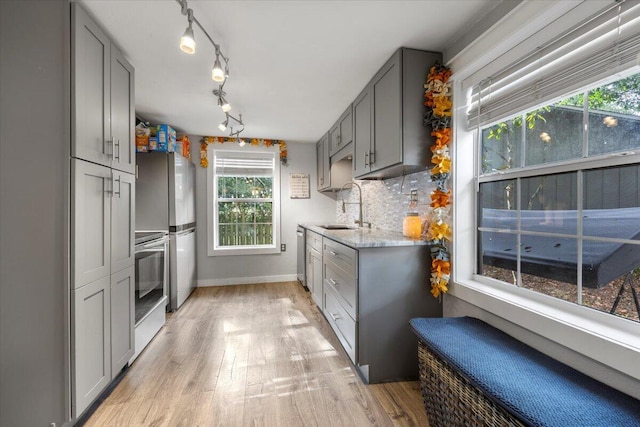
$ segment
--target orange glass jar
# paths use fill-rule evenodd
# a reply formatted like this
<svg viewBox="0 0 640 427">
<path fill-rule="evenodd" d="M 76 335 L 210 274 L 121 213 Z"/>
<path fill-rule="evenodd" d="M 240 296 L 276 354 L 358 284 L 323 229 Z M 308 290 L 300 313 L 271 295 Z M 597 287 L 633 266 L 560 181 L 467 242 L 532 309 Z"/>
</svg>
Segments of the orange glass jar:
<svg viewBox="0 0 640 427">
<path fill-rule="evenodd" d="M 403 236 L 417 239 L 421 237 L 422 227 L 422 222 L 417 212 L 408 212 L 405 217 L 403 221 Z"/>
</svg>

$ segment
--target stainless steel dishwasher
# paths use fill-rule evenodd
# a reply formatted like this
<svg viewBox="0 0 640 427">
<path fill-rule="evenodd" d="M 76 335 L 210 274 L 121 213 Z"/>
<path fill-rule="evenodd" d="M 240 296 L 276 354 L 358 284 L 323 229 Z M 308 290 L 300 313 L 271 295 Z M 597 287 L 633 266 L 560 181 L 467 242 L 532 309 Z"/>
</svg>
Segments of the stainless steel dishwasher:
<svg viewBox="0 0 640 427">
<path fill-rule="evenodd" d="M 305 230 L 302 226 L 297 226 L 297 279 L 305 289 L 308 289 L 306 285 L 305 262 L 306 243 L 305 240 Z"/>
</svg>

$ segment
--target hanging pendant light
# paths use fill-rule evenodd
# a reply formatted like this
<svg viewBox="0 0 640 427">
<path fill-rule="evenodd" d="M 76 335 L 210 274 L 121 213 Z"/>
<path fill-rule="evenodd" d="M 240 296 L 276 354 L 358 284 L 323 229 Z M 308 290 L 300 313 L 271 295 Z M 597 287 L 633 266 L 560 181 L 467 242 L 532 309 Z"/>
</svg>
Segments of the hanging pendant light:
<svg viewBox="0 0 640 427">
<path fill-rule="evenodd" d="M 212 79 L 217 82 L 223 82 L 225 79 L 225 72 L 222 68 L 218 55 L 216 55 L 216 59 L 214 63 L 214 65 L 212 69 Z"/>
<path fill-rule="evenodd" d="M 196 50 L 196 44 L 193 30 L 192 26 L 193 18 L 193 13 L 191 9 L 188 9 L 188 26 L 185 31 L 180 40 L 180 49 L 184 52 L 188 54 L 194 54 Z"/>
</svg>

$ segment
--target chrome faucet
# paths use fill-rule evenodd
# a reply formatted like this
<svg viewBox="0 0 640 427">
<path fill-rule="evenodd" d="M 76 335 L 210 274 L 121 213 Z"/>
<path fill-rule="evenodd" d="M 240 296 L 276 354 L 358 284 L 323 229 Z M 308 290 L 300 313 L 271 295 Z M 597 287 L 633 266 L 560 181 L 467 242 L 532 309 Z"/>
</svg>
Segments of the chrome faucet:
<svg viewBox="0 0 640 427">
<path fill-rule="evenodd" d="M 344 184 L 338 192 L 338 197 L 341 191 L 345 189 L 348 186 L 354 186 L 358 188 L 359 192 L 359 197 L 358 202 L 345 202 L 344 199 L 341 200 L 342 204 L 342 213 L 346 212 L 346 204 L 358 204 L 359 208 L 359 214 L 358 219 L 353 222 L 363 228 L 366 223 L 369 229 L 371 227 L 371 222 L 363 222 L 362 191 L 361 187 L 355 182 L 351 181 Z"/>
</svg>

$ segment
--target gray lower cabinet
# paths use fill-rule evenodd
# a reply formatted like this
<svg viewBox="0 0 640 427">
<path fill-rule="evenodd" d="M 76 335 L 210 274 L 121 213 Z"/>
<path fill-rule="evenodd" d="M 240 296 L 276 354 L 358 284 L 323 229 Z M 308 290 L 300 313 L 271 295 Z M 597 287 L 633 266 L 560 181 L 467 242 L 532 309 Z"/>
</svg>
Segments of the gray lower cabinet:
<svg viewBox="0 0 640 427">
<path fill-rule="evenodd" d="M 364 179 L 371 178 L 386 178 L 416 172 L 427 168 L 431 155 L 430 148 L 434 139 L 430 136 L 431 130 L 423 125 L 423 118 L 425 111 L 423 104 L 424 85 L 429 68 L 442 58 L 439 53 L 404 48 L 400 48 L 383 66 L 362 91 L 353 103 L 354 149 L 354 178 Z"/>
<path fill-rule="evenodd" d="M 111 354 L 111 379 L 115 378 L 119 373 L 127 364 L 133 355 L 135 350 L 135 306 L 134 302 L 135 294 L 135 267 L 131 266 L 121 271 L 111 275 L 110 292 L 110 328 L 111 340 L 110 344 Z"/>
<path fill-rule="evenodd" d="M 430 295 L 429 276 L 430 255 L 428 246 L 400 246 L 352 248 L 323 236 L 324 298 L 323 312 L 343 347 L 366 383 L 375 383 L 405 379 L 417 379 L 418 369 L 416 340 L 409 326 L 409 319 L 416 317 L 442 317 L 441 303 Z"/>
<path fill-rule="evenodd" d="M 306 230 L 306 243 L 307 241 L 306 256 L 307 263 L 306 272 L 306 277 L 307 287 L 311 293 L 313 299 L 321 309 L 323 305 L 323 271 L 322 248 L 322 236 L 316 233 Z"/>
<path fill-rule="evenodd" d="M 134 308 L 135 274 L 134 236 L 135 222 L 135 176 L 103 166 L 77 159 L 71 159 L 72 181 L 72 295 L 72 352 L 71 369 L 74 386 L 72 390 L 72 415 L 78 417 L 130 360 L 135 351 L 134 334 L 135 317 Z M 97 347 L 97 330 L 102 330 L 106 338 L 103 345 Z M 101 300 L 102 304 L 101 312 L 96 311 Z M 97 369 L 104 365 L 104 372 Z"/>
<path fill-rule="evenodd" d="M 74 417 L 81 414 L 111 381 L 111 353 L 110 348 L 111 332 L 110 312 L 111 296 L 111 285 L 110 276 L 106 276 L 100 279 L 71 291 L 72 295 L 71 319 L 72 329 L 72 367 L 71 373 L 72 381 L 72 413 Z"/>
</svg>

